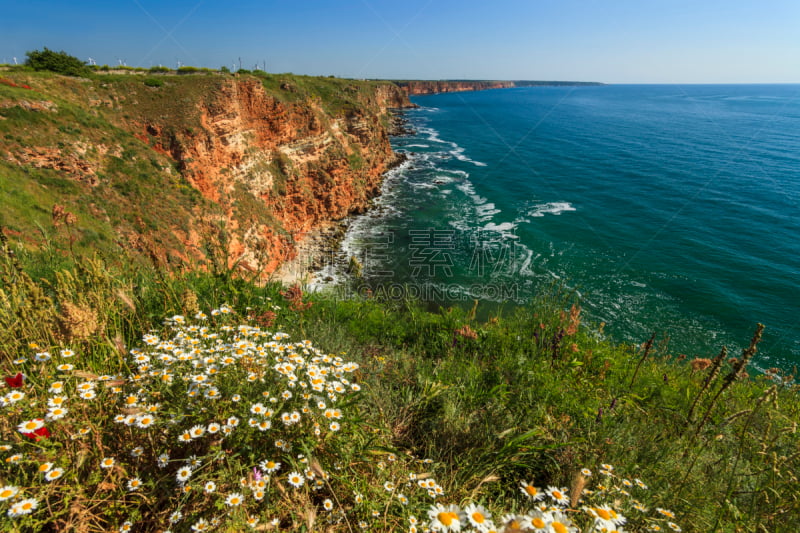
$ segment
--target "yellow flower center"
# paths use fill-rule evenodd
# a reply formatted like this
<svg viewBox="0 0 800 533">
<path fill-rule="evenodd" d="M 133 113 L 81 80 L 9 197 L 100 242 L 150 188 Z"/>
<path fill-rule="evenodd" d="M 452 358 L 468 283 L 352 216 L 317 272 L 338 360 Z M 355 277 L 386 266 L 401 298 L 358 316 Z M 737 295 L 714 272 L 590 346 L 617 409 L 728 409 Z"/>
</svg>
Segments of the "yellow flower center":
<svg viewBox="0 0 800 533">
<path fill-rule="evenodd" d="M 9 498 L 13 495 L 13 491 L 6 489 L 7 490 L 0 491 L 0 498 L 5 499 Z"/>
<path fill-rule="evenodd" d="M 24 502 L 21 506 L 23 510 L 30 510 L 33 506 L 31 502 Z"/>
<path fill-rule="evenodd" d="M 534 527 L 535 528 L 539 529 L 543 528 L 547 525 L 546 524 L 542 518 L 536 517 L 531 522 Z"/>
<path fill-rule="evenodd" d="M 526 493 L 532 497 L 535 497 L 538 493 L 538 491 L 534 486 L 530 485 L 526 485 L 524 491 L 525 489 Z"/>
<path fill-rule="evenodd" d="M 41 464 L 38 469 L 40 473 L 41 472 L 46 472 L 50 470 L 50 465 L 48 464 Z"/>
<path fill-rule="evenodd" d="M 472 513 L 472 518 L 476 523 L 481 524 L 485 521 L 485 518 L 483 514 L 477 511 Z"/>
<path fill-rule="evenodd" d="M 563 498 L 563 496 L 561 492 L 556 490 L 557 491 L 553 491 L 553 497 L 557 500 L 559 500 Z"/>
<path fill-rule="evenodd" d="M 607 510 L 600 508 L 594 508 L 595 511 L 598 516 L 599 517 L 605 520 L 609 520 L 611 517 L 611 515 L 608 510 Z"/>
<path fill-rule="evenodd" d="M 452 512 L 440 512 L 437 516 L 438 519 L 444 526 L 449 527 L 458 518 L 456 514 Z"/>
<path fill-rule="evenodd" d="M 563 524 L 559 522 L 553 522 L 551 525 L 554 530 L 558 533 L 568 533 L 568 531 L 567 527 Z"/>
</svg>

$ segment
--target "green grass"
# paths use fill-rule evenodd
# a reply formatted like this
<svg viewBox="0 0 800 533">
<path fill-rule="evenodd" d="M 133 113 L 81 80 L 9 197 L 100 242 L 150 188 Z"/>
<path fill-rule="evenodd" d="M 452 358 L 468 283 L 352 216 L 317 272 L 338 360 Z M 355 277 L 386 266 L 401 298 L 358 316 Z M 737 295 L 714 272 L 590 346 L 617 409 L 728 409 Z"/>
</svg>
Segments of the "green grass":
<svg viewBox="0 0 800 533">
<path fill-rule="evenodd" d="M 116 254 L 141 232 L 149 234 L 147 246 L 157 246 L 167 253 L 174 251 L 185 255 L 184 244 L 175 237 L 174 230 L 189 232 L 194 209 L 202 208 L 208 214 L 220 213 L 217 206 L 204 200 L 173 168 L 175 162 L 138 140 L 122 123 L 122 110 L 86 104 L 91 99 L 112 101 L 120 93 L 126 98 L 140 98 L 140 104 L 150 112 L 159 112 L 134 90 L 134 85 L 144 95 L 153 90 L 144 86 L 139 79 L 119 76 L 120 80 L 79 80 L 40 73 L 26 73 L 21 80 L 35 88 L 30 90 L 0 85 L 0 100 L 17 104 L 22 101 L 50 102 L 52 111 L 29 111 L 17 105 L 0 108 L 0 147 L 23 164 L 17 164 L 4 160 L 0 162 L 0 200 L 4 206 L 2 223 L 13 231 L 12 237 L 28 243 L 48 224 L 53 207 L 59 204 L 77 217 L 79 224 L 73 227 L 75 250 L 87 253 L 94 249 L 108 256 Z M 86 163 L 94 173 L 94 183 L 81 170 L 74 174 L 24 163 L 26 157 L 41 154 L 58 154 L 63 160 Z M 195 97 L 206 85 L 199 83 L 185 85 L 196 87 Z M 189 124 L 192 117 L 181 115 Z"/>
<path fill-rule="evenodd" d="M 173 384 L 124 384 L 124 391 L 136 391 L 161 405 L 158 417 L 181 421 L 177 426 L 161 425 L 149 432 L 120 429 L 113 421 L 121 396 L 110 396 L 101 404 L 69 399 L 70 412 L 82 413 L 80 420 L 47 423 L 58 434 L 38 444 L 21 437 L 15 426 L 43 414 L 41 406 L 19 402 L 7 408 L 0 444 L 10 446 L 3 457 L 22 453 L 22 462 L 0 465 L 3 484 L 24 487 L 24 496 L 38 498 L 41 507 L 29 516 L 0 518 L 6 530 L 33 530 L 48 522 L 94 530 L 109 530 L 131 519 L 142 531 L 157 530 L 176 509 L 182 509 L 184 529 L 201 518 L 219 517 L 227 494 L 245 493 L 246 504 L 223 521 L 222 528 L 235 532 L 250 515 L 296 530 L 344 530 L 362 520 L 373 530 L 405 529 L 410 514 L 424 521 L 433 502 L 419 486 L 403 484 L 410 473 L 431 475 L 446 496 L 435 501 L 462 505 L 478 501 L 496 517 L 530 508 L 519 488 L 521 481 L 576 491 L 576 474 L 584 467 L 593 471 L 588 487 L 608 489 L 585 494 L 569 516 L 585 532 L 593 521 L 580 506 L 605 502 L 629 517 L 626 531 L 638 531 L 667 521 L 655 508 L 669 509 L 684 531 L 791 531 L 798 527 L 798 437 L 795 429 L 800 413 L 796 385 L 758 375 L 735 380 L 714 400 L 732 366 L 726 360 L 689 421 L 687 415 L 708 374 L 656 347 L 649 350 L 615 345 L 580 321 L 579 302 L 556 286 L 528 306 L 477 321 L 481 308 L 426 311 L 414 303 L 340 299 L 334 294 L 303 295 L 272 284 L 257 286 L 222 269 L 214 273 L 181 275 L 72 255 L 65 235 L 57 234 L 33 252 L 7 246 L 2 264 L 5 283 L 0 306 L 0 356 L 7 375 L 19 368 L 29 376 L 25 397 L 46 401 L 48 384 L 55 378 L 76 385 L 85 374 L 133 376 L 130 348 L 148 351 L 140 336 L 151 331 L 165 339 L 176 326 L 162 326 L 163 319 L 230 304 L 232 325 L 246 322 L 290 335 L 361 366 L 352 378 L 362 387 L 357 397 L 334 404 L 344 413 L 339 431 L 313 436 L 313 423 L 285 427 L 275 418 L 270 438 L 291 439 L 292 449 L 269 452 L 259 431 L 243 432 L 221 444 L 210 438 L 184 447 L 177 443 L 178 432 L 235 413 L 246 423 L 247 407 L 257 400 L 245 377 L 258 366 L 222 368 L 214 383 L 227 401 L 189 408 L 183 378 L 194 371 L 175 367 Z M 126 488 L 127 481 L 137 476 L 149 491 L 173 493 L 177 468 L 192 454 L 205 465 L 189 483 L 198 496 L 133 497 Z M 236 485 L 262 459 L 282 461 L 286 469 L 272 477 L 262 501 Z M 292 489 L 285 475 L 304 466 L 296 460 L 300 452 L 330 476 L 318 491 Z M 55 370 L 52 362 L 35 362 L 34 353 L 45 349 L 55 355 L 67 347 L 76 352 L 77 377 Z M 65 469 L 63 480 L 44 484 L 36 466 L 50 461 Z M 69 320 L 69 305 L 87 312 L 94 327 L 81 329 Z M 163 471 L 155 465 L 156 456 L 168 449 L 175 465 Z M 113 455 L 121 470 L 97 471 L 98 461 Z M 75 514 L 86 497 L 104 502 L 102 508 Z M 144 446 L 146 460 L 131 459 L 127 452 L 138 443 Z M 649 509 L 645 514 L 635 510 L 624 489 Z M 218 489 L 214 496 L 202 493 L 202 484 L 213 480 Z M 647 490 L 621 484 L 636 477 L 650 486 Z M 613 478 L 599 475 L 601 463 L 615 466 Z M 283 390 L 279 380 L 265 382 L 274 395 Z M 81 427 L 91 427 L 93 438 L 74 437 Z M 335 512 L 324 511 L 325 499 L 337 500 Z M 241 409 L 229 400 L 236 393 L 244 398 Z M 396 501 L 398 491 L 410 500 L 405 507 Z M 392 494 L 383 487 L 387 481 L 398 487 Z"/>
</svg>

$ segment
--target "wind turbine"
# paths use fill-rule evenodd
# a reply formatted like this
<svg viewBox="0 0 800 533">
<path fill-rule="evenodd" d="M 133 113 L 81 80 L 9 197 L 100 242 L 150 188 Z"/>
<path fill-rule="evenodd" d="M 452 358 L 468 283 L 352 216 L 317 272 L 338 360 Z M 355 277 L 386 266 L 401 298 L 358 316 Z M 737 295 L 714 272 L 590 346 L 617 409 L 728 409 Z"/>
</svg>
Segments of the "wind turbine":
<svg viewBox="0 0 800 533">
<path fill-rule="evenodd" d="M 13 57 L 14 64 L 16 65 L 18 64 L 17 62 L 17 58 L 15 57 Z"/>
</svg>

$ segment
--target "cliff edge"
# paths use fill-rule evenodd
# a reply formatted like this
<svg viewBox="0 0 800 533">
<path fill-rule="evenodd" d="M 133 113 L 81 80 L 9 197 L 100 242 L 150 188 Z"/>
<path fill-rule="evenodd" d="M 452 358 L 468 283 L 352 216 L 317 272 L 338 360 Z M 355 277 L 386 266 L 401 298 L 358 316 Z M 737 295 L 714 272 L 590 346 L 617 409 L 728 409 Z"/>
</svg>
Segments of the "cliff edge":
<svg viewBox="0 0 800 533">
<path fill-rule="evenodd" d="M 25 241 L 51 214 L 56 205 L 64 212 L 75 213 L 75 245 L 106 244 L 108 249 L 135 250 L 159 263 L 241 269 L 267 275 L 296 254 L 297 245 L 310 232 L 354 213 L 363 212 L 379 188 L 382 175 L 397 160 L 389 142 L 390 109 L 411 106 L 406 93 L 394 84 L 284 75 L 126 76 L 98 76 L 92 79 L 72 79 L 49 74 L 19 73 L 0 86 L 0 147 L 7 155 L 2 162 L 10 185 L 25 193 L 40 212 L 22 209 L 9 197 L 0 196 L 6 216 L 0 220 L 6 234 Z"/>
</svg>

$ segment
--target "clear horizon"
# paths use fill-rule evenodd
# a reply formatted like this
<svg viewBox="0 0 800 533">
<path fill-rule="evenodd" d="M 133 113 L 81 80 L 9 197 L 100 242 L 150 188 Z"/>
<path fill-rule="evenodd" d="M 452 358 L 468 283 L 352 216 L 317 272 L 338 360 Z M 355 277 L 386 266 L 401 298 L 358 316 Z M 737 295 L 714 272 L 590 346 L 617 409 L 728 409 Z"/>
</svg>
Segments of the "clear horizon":
<svg viewBox="0 0 800 533">
<path fill-rule="evenodd" d="M 198 67 L 263 68 L 270 72 L 377 79 L 418 79 L 590 81 L 613 84 L 800 84 L 800 43 L 796 30 L 800 25 L 800 1 L 780 0 L 766 3 L 747 0 L 682 2 L 623 0 L 597 1 L 583 0 L 500 0 L 491 4 L 469 0 L 411 0 L 402 4 L 372 0 L 311 0 L 299 6 L 250 0 L 231 3 L 177 0 L 168 4 L 146 0 L 130 0 L 116 3 L 82 0 L 66 3 L 49 0 L 29 0 L 24 3 L 0 1 L 0 63 L 25 62 L 25 52 L 46 47 L 111 66 L 123 64 L 140 67 L 190 65 Z"/>
</svg>

